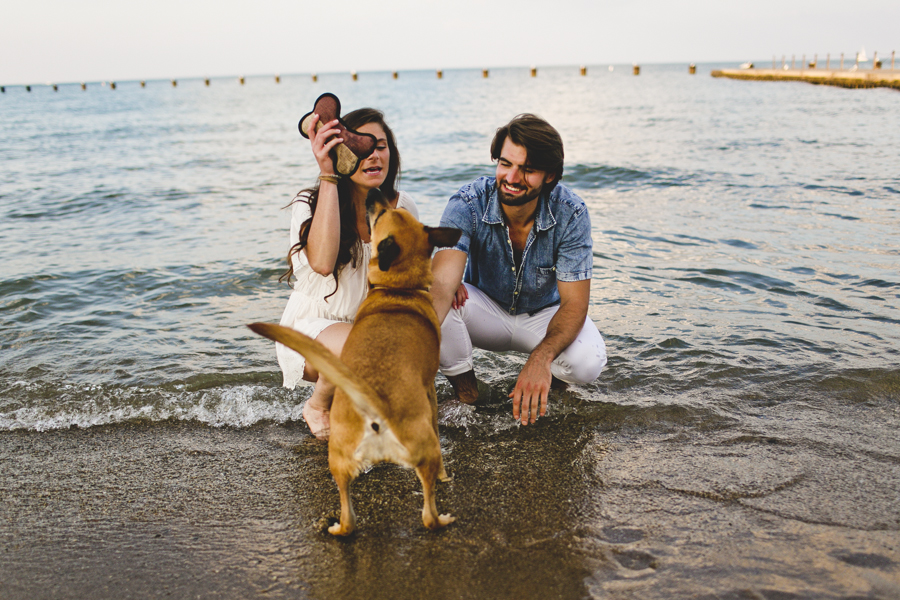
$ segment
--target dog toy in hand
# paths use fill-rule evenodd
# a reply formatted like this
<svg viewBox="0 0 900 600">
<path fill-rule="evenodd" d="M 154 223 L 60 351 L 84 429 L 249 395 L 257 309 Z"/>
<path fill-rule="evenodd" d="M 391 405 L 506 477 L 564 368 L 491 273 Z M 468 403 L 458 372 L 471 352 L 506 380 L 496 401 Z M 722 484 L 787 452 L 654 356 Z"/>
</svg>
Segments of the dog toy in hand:
<svg viewBox="0 0 900 600">
<path fill-rule="evenodd" d="M 335 146 L 330 153 L 336 173 L 342 176 L 349 176 L 356 172 L 361 162 L 373 152 L 377 144 L 377 140 L 373 135 L 354 131 L 348 128 L 340 118 L 340 101 L 334 94 L 324 93 L 316 100 L 313 110 L 302 117 L 299 123 L 300 133 L 309 140 L 309 123 L 312 115 L 316 113 L 319 117 L 316 127 L 316 132 L 326 123 L 338 119 L 339 136 L 343 138 L 343 142 Z"/>
</svg>

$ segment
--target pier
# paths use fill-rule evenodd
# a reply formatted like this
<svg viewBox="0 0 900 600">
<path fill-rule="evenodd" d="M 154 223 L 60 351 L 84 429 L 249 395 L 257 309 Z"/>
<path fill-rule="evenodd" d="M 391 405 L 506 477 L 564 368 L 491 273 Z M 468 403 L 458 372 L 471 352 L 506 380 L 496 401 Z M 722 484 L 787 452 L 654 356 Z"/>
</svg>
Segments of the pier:
<svg viewBox="0 0 900 600">
<path fill-rule="evenodd" d="M 865 88 L 886 87 L 900 90 L 900 71 L 876 69 L 858 70 L 843 70 L 821 69 L 811 67 L 804 69 L 733 69 L 713 70 L 710 76 L 749 80 L 772 81 L 801 81 L 821 85 L 828 85 L 852 88 Z"/>
</svg>

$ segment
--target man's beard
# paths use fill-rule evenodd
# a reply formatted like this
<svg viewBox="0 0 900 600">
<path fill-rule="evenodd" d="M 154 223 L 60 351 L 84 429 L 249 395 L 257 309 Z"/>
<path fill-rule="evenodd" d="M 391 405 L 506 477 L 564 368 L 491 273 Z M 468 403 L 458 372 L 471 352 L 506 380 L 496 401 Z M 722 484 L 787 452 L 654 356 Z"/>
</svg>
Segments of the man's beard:
<svg viewBox="0 0 900 600">
<path fill-rule="evenodd" d="M 539 187 L 524 195 L 516 197 L 507 195 L 503 190 L 501 182 L 497 187 L 499 201 L 504 205 L 507 206 L 515 207 L 524 205 L 539 197 L 541 191 L 543 186 Z"/>
</svg>

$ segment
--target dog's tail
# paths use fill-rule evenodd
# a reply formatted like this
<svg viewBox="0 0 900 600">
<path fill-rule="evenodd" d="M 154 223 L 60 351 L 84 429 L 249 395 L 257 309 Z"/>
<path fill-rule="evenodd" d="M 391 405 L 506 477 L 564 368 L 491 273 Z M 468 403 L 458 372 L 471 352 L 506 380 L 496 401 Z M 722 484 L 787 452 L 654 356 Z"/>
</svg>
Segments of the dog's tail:
<svg viewBox="0 0 900 600">
<path fill-rule="evenodd" d="M 375 408 L 370 399 L 377 397 L 377 393 L 364 381 L 359 378 L 333 353 L 321 343 L 288 327 L 267 323 L 254 323 L 247 326 L 254 332 L 282 344 L 303 355 L 315 369 L 346 394 L 362 417 L 377 425 L 372 427 L 375 431 L 384 430 L 385 422 L 384 416 Z"/>
</svg>

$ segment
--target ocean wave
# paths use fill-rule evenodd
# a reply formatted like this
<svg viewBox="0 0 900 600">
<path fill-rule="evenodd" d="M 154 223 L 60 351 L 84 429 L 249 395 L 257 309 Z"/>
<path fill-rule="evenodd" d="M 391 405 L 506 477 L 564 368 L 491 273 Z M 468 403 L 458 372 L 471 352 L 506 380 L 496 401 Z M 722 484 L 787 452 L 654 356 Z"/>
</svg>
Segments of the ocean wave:
<svg viewBox="0 0 900 600">
<path fill-rule="evenodd" d="M 616 166 L 592 164 L 573 164 L 565 168 L 563 182 L 575 189 L 613 188 L 617 189 L 641 187 L 654 187 L 658 188 L 679 187 L 698 185 L 706 179 L 696 172 L 684 172 L 674 169 L 664 169 L 642 170 L 620 166 Z"/>
<path fill-rule="evenodd" d="M 831 362 L 790 369 L 771 363 L 733 359 L 697 348 L 676 338 L 663 341 L 631 360 L 615 359 L 596 383 L 551 392 L 550 418 L 562 422 L 581 415 L 602 428 L 636 427 L 664 432 L 681 427 L 703 430 L 721 429 L 764 407 L 802 403 L 827 406 L 865 404 L 890 408 L 900 404 L 900 372 L 896 369 L 834 369 Z M 82 428 L 132 422 L 191 421 L 214 427 L 246 428 L 261 423 L 282 423 L 302 420 L 301 406 L 311 393 L 311 386 L 290 390 L 280 387 L 280 373 L 251 372 L 240 374 L 210 374 L 156 386 L 84 384 L 0 376 L 0 431 L 22 430 L 43 431 L 75 427 Z M 454 400 L 451 386 L 441 375 L 436 379 L 440 426 L 461 430 L 471 435 L 490 436 L 519 426 L 511 417 L 510 390 L 514 387 L 521 362 L 480 358 L 475 361 L 480 384 L 478 407 L 464 406 Z"/>
<path fill-rule="evenodd" d="M 216 427 L 245 428 L 260 422 L 281 423 L 301 418 L 300 409 L 305 397 L 302 392 L 293 392 L 282 388 L 252 384 L 229 385 L 196 390 L 185 390 L 183 384 L 176 385 L 173 390 L 157 387 L 124 387 L 108 385 L 49 384 L 20 380 L 6 387 L 0 407 L 0 431 L 21 429 L 39 431 L 77 427 L 82 428 L 126 422 L 180 420 L 197 422 Z M 53 397 L 53 403 L 42 402 L 47 397 Z"/>
</svg>

